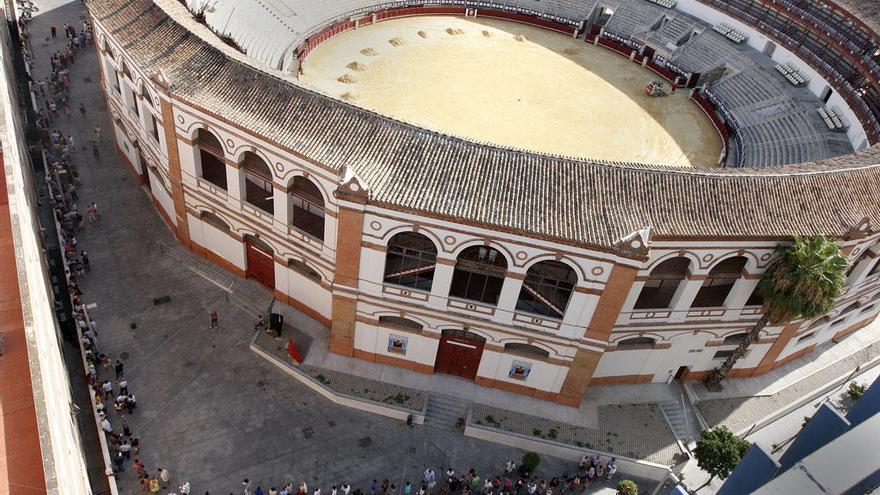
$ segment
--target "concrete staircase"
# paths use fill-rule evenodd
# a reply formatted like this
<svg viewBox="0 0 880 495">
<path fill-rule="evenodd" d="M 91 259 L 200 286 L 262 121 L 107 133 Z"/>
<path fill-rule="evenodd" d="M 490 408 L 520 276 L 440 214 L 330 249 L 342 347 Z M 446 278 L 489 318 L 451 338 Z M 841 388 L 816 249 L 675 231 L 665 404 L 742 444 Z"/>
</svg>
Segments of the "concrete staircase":
<svg viewBox="0 0 880 495">
<path fill-rule="evenodd" d="M 680 398 L 678 401 L 672 400 L 663 401 L 658 404 L 675 436 L 679 440 L 686 444 L 698 439 L 700 434 L 700 426 L 691 405 L 683 395 L 683 391 L 680 390 L 678 384 L 670 384 L 675 390 Z"/>
<path fill-rule="evenodd" d="M 468 400 L 446 395 L 436 394 L 431 394 L 428 400 L 424 426 L 450 431 L 459 431 L 463 432 L 464 421 L 467 416 L 470 403 Z M 459 428 L 459 421 L 462 423 Z"/>
</svg>

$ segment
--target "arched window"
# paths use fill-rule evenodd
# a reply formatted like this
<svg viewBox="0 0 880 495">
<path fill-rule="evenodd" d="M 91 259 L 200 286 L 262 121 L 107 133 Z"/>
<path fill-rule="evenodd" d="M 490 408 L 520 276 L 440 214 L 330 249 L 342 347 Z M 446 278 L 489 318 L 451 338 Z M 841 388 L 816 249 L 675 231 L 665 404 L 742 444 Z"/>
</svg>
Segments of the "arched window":
<svg viewBox="0 0 880 495">
<path fill-rule="evenodd" d="M 507 262 L 501 252 L 489 246 L 475 246 L 465 249 L 458 257 L 451 284 L 450 296 L 461 298 L 492 305 L 497 304 L 507 269 Z"/>
<path fill-rule="evenodd" d="M 200 220 L 205 223 L 210 225 L 217 229 L 227 233 L 231 231 L 230 225 L 223 220 L 215 214 L 207 211 L 200 212 Z"/>
<path fill-rule="evenodd" d="M 634 337 L 630 338 L 624 339 L 617 343 L 617 348 L 620 349 L 630 350 L 641 349 L 650 349 L 654 347 L 656 342 L 655 338 L 645 337 Z"/>
<path fill-rule="evenodd" d="M 520 293 L 516 308 L 517 310 L 557 318 L 563 318 L 568 303 L 577 281 L 577 276 L 572 268 L 565 264 L 557 261 L 542 261 L 529 268 Z"/>
<path fill-rule="evenodd" d="M 748 334 L 746 333 L 739 333 L 726 336 L 723 341 L 723 345 L 738 345 L 743 342 L 747 338 Z"/>
<path fill-rule="evenodd" d="M 272 182 L 272 174 L 269 167 L 262 158 L 250 151 L 246 151 L 243 156 L 241 164 L 241 168 L 244 178 L 244 197 L 246 202 L 270 214 L 274 214 L 274 202 L 273 198 L 274 190 Z"/>
<path fill-rule="evenodd" d="M 198 151 L 197 157 L 199 161 L 198 171 L 201 178 L 222 189 L 227 191 L 227 182 L 226 167 L 223 148 L 219 139 L 210 132 L 204 129 L 198 129 L 195 145 Z"/>
<path fill-rule="evenodd" d="M 289 190 L 290 201 L 292 209 L 290 213 L 291 223 L 297 229 L 323 241 L 324 237 L 325 211 L 323 198 L 317 186 L 307 178 L 298 175 L 293 181 Z"/>
<path fill-rule="evenodd" d="M 424 235 L 413 232 L 405 232 L 394 235 L 389 241 L 386 259 L 384 281 L 386 283 L 428 291 L 431 290 L 436 262 L 437 249 L 434 243 Z"/>
<path fill-rule="evenodd" d="M 380 316 L 378 321 L 380 326 L 382 326 L 405 330 L 412 332 L 421 332 L 423 329 L 423 325 L 415 321 L 405 318 L 394 316 Z"/>
<path fill-rule="evenodd" d="M 722 261 L 712 268 L 693 301 L 692 307 L 714 307 L 723 306 L 726 299 L 735 283 L 742 275 L 743 270 L 747 262 L 747 258 L 740 256 L 736 256 Z"/>
<path fill-rule="evenodd" d="M 319 273 L 304 262 L 299 260 L 292 259 L 288 259 L 288 267 L 309 279 L 319 284 L 321 280 L 321 276 Z"/>
<path fill-rule="evenodd" d="M 764 298 L 760 290 L 760 284 L 756 285 L 751 294 L 746 302 L 745 306 L 763 306 L 764 302 Z"/>
<path fill-rule="evenodd" d="M 635 309 L 658 309 L 669 308 L 672 300 L 681 282 L 686 276 L 690 262 L 689 258 L 680 257 L 667 260 L 656 266 L 651 272 L 634 306 Z"/>
<path fill-rule="evenodd" d="M 504 351 L 516 354 L 535 356 L 543 358 L 548 358 L 550 354 L 548 350 L 532 345 L 524 343 L 508 343 L 504 345 Z"/>
</svg>

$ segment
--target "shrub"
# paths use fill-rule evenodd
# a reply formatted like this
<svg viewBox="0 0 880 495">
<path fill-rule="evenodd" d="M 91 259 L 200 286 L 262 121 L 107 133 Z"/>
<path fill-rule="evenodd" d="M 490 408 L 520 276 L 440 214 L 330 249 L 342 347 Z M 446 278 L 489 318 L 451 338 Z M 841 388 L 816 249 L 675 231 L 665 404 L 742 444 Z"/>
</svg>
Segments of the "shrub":
<svg viewBox="0 0 880 495">
<path fill-rule="evenodd" d="M 534 471 L 540 463 L 540 458 L 538 454 L 534 452 L 528 452 L 523 455 L 522 460 L 520 466 L 522 470 L 526 472 L 533 473 Z"/>
<path fill-rule="evenodd" d="M 848 389 L 848 393 L 851 399 L 855 400 L 859 400 L 863 396 L 866 391 L 867 387 L 865 385 L 861 385 L 855 382 L 851 382 Z"/>
<path fill-rule="evenodd" d="M 619 482 L 617 486 L 617 495 L 638 495 L 638 487 L 636 483 L 630 480 L 624 479 Z"/>
</svg>

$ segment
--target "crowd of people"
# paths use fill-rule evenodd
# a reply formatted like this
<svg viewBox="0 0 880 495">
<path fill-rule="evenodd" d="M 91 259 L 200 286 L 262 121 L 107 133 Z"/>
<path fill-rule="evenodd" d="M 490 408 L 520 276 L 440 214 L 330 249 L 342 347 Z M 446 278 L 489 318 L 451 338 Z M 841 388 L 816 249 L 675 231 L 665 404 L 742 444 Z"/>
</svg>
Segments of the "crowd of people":
<svg viewBox="0 0 880 495">
<path fill-rule="evenodd" d="M 592 484 L 611 480 L 617 472 L 617 463 L 615 457 L 605 461 L 601 456 L 585 454 L 574 474 L 565 473 L 548 481 L 537 477 L 525 470 L 519 470 L 514 462 L 508 461 L 499 475 L 482 478 L 473 468 L 459 473 L 450 467 L 440 476 L 430 467 L 423 472 L 421 481 L 414 483 L 405 479 L 400 487 L 386 479 L 373 479 L 365 489 L 352 487 L 348 482 L 326 488 L 316 487 L 310 491 L 307 481 L 296 485 L 292 482 L 270 487 L 256 486 L 247 478 L 242 481 L 241 495 L 454 495 L 580 495 L 585 493 Z M 209 490 L 204 495 L 214 495 Z M 172 492 L 168 495 L 174 495 L 179 492 Z M 237 495 L 232 491 L 228 495 Z"/>
</svg>

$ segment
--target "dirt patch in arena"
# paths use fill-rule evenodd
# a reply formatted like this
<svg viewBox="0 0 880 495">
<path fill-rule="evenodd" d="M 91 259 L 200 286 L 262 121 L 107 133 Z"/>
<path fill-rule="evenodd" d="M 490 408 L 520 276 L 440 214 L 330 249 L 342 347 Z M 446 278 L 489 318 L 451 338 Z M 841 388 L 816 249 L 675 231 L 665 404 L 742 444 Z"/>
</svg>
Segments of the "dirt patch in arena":
<svg viewBox="0 0 880 495">
<path fill-rule="evenodd" d="M 446 30 L 447 34 L 452 35 L 460 35 L 464 34 L 464 30 L 463 29 L 455 28 L 447 28 Z"/>
<path fill-rule="evenodd" d="M 514 39 L 518 42 L 524 42 L 526 41 L 526 37 L 524 35 L 520 34 L 516 34 L 514 37 Z"/>
<path fill-rule="evenodd" d="M 492 37 L 492 32 L 487 30 L 483 30 L 482 33 L 483 36 L 488 38 L 491 37 Z"/>
<path fill-rule="evenodd" d="M 319 45 L 305 61 L 301 81 L 333 96 L 349 93 L 348 99 L 365 108 L 444 133 L 495 144 L 574 157 L 674 165 L 716 165 L 721 148 L 720 138 L 708 119 L 684 90 L 667 97 L 649 97 L 645 92 L 646 84 L 660 77 L 612 51 L 549 30 L 494 19 L 436 16 L 392 19 L 343 33 Z M 406 46 L 393 47 L 386 41 L 395 37 L 407 40 Z M 360 72 L 346 66 L 355 61 L 369 68 Z M 459 30 L 464 34 L 448 36 L 447 29 Z M 514 36 L 519 35 L 528 42 L 518 42 Z M 348 75 L 351 79 L 339 80 L 340 74 Z M 427 37 L 416 36 L 421 30 Z"/>
<path fill-rule="evenodd" d="M 428 38 L 428 34 L 424 31 L 418 31 L 418 33 L 417 33 L 421 38 L 426 39 Z"/>
<path fill-rule="evenodd" d="M 396 37 L 388 40 L 388 43 L 395 47 L 400 47 L 406 45 L 406 42 L 402 38 Z"/>
<path fill-rule="evenodd" d="M 366 66 L 358 61 L 354 61 L 346 65 L 346 68 L 350 69 L 355 71 L 362 72 L 366 70 Z"/>
<path fill-rule="evenodd" d="M 344 84 L 352 84 L 357 82 L 357 78 L 349 74 L 345 74 L 339 77 L 338 76 L 337 81 Z"/>
<path fill-rule="evenodd" d="M 340 98 L 343 100 L 350 101 L 355 99 L 356 98 L 354 94 L 350 92 L 346 92 L 342 94 L 341 93 Z"/>
</svg>

